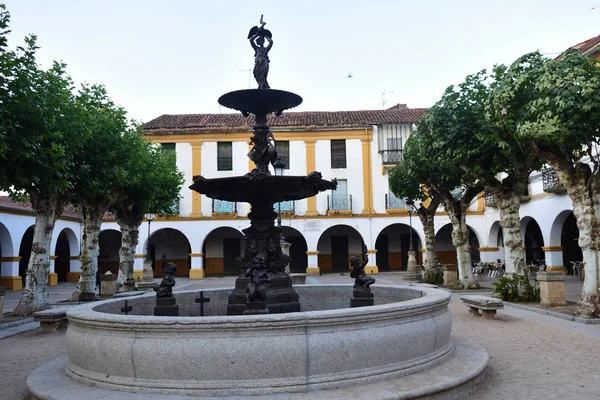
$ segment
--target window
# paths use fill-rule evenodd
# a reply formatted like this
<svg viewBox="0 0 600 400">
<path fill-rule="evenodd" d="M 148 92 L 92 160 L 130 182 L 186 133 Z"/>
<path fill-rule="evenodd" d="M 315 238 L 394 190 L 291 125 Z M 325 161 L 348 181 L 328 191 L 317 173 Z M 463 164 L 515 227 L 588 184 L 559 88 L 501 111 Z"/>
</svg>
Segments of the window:
<svg viewBox="0 0 600 400">
<path fill-rule="evenodd" d="M 346 140 L 331 140 L 331 168 L 346 168 Z"/>
<path fill-rule="evenodd" d="M 217 142 L 217 171 L 232 171 L 232 142 Z"/>
<path fill-rule="evenodd" d="M 275 143 L 277 153 L 281 160 L 285 165 L 284 169 L 290 169 L 289 147 L 289 141 L 276 141 L 276 145 Z"/>
<path fill-rule="evenodd" d="M 387 150 L 402 150 L 402 139 L 398 137 L 399 138 L 387 138 Z"/>
</svg>

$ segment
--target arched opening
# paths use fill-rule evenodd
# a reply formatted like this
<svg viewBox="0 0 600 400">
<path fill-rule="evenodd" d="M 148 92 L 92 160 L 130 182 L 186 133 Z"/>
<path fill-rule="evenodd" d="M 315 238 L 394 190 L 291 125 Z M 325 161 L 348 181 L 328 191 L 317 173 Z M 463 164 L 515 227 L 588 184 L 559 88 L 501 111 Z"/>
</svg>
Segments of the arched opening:
<svg viewBox="0 0 600 400">
<path fill-rule="evenodd" d="M 54 254 L 56 258 L 54 262 L 54 270 L 57 275 L 58 282 L 67 282 L 67 276 L 70 271 L 70 248 L 69 239 L 64 229 L 58 236 Z"/>
<path fill-rule="evenodd" d="M 23 287 L 25 287 L 25 282 L 26 272 L 29 262 L 31 254 L 32 246 L 34 231 L 34 226 L 32 225 L 27 229 L 22 238 L 19 250 L 19 255 L 21 258 L 19 262 L 19 276 L 21 276 L 23 283 Z"/>
<path fill-rule="evenodd" d="M 376 261 L 379 271 L 400 270 L 406 270 L 407 268 L 409 246 L 410 244 L 411 227 L 405 224 L 397 223 L 388 226 L 378 235 L 375 243 L 376 255 Z M 413 228 L 412 230 L 413 240 L 417 254 L 417 263 L 422 264 L 422 253 L 418 250 L 422 248 L 419 236 Z"/>
<path fill-rule="evenodd" d="M 177 267 L 176 276 L 189 276 L 189 270 L 191 267 L 191 263 L 190 259 L 191 247 L 188 239 L 181 231 L 170 228 L 163 228 L 152 233 L 149 239 L 149 249 L 154 273 L 154 277 L 160 277 L 164 276 L 161 264 L 163 254 L 167 253 L 167 261 L 174 263 Z"/>
<path fill-rule="evenodd" d="M 4 224 L 0 223 L 0 257 L 13 257 L 13 245 L 10 233 Z M 10 269 L 10 265 L 7 264 L 5 268 L 4 263 L 0 261 L 0 276 L 12 276 L 13 273 Z"/>
<path fill-rule="evenodd" d="M 98 270 L 100 274 L 104 274 L 109 271 L 113 274 L 118 274 L 119 262 L 119 252 L 121 245 L 121 232 L 116 230 L 108 229 L 110 230 L 104 230 L 100 232 L 98 242 L 99 249 L 98 264 Z"/>
<path fill-rule="evenodd" d="M 236 229 L 229 227 L 220 227 L 212 231 L 207 235 L 203 245 L 204 263 L 205 272 L 207 276 L 237 275 L 241 272 L 236 263 L 236 259 L 242 254 L 245 244 L 245 238 L 243 234 Z"/>
<path fill-rule="evenodd" d="M 499 221 L 495 221 L 492 225 L 490 229 L 489 237 L 488 238 L 488 242 L 490 246 L 498 248 L 497 258 L 503 260 L 504 258 L 504 250 L 503 231 Z"/>
<path fill-rule="evenodd" d="M 521 226 L 524 227 L 524 233 L 523 237 L 524 243 L 526 249 L 525 254 L 525 262 L 528 264 L 536 260 L 543 260 L 545 256 L 542 248 L 544 245 L 543 236 L 540 227 L 536 220 L 530 217 L 526 217 L 521 220 Z"/>
<path fill-rule="evenodd" d="M 583 261 L 583 256 L 582 251 L 578 243 L 579 235 L 579 230 L 574 215 L 571 211 L 564 220 L 561 231 L 561 242 L 563 258 L 563 266 L 568 269 L 569 273 L 572 273 L 572 266 L 571 261 Z"/>
<path fill-rule="evenodd" d="M 436 243 L 436 252 L 438 257 L 438 261 L 443 264 L 456 264 L 457 262 L 456 248 L 452 244 L 452 224 L 446 224 L 437 232 L 435 237 Z M 469 242 L 471 249 L 471 258 L 473 263 L 481 261 L 479 249 L 480 246 L 479 241 L 475 232 L 471 227 L 467 226 L 469 230 Z"/>
<path fill-rule="evenodd" d="M 359 232 L 355 229 L 346 225 L 336 225 L 324 231 L 318 241 L 317 248 L 319 252 L 318 259 L 318 265 L 321 272 L 347 272 L 351 269 L 350 262 L 351 255 L 362 253 L 363 240 Z"/>
<path fill-rule="evenodd" d="M 282 234 L 287 242 L 291 244 L 290 249 L 290 272 L 301 273 L 305 273 L 308 265 L 308 256 L 305 254 L 308 249 L 306 240 L 298 230 L 284 225 Z"/>
</svg>

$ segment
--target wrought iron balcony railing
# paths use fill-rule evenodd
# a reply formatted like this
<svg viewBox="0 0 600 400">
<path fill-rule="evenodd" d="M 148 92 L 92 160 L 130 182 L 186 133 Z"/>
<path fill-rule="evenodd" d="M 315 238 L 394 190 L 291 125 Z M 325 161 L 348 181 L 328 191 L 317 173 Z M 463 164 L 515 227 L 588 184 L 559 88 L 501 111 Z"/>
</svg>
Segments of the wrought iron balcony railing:
<svg viewBox="0 0 600 400">
<path fill-rule="evenodd" d="M 333 194 L 328 196 L 328 209 L 336 211 L 343 210 L 352 210 L 352 195 L 344 194 Z"/>
<path fill-rule="evenodd" d="M 215 213 L 233 213 L 237 212 L 237 203 L 228 201 L 222 200 L 213 199 L 212 208 L 212 212 Z"/>
<path fill-rule="evenodd" d="M 489 192 L 485 192 L 485 206 L 492 207 L 497 207 L 497 202 L 496 198 L 494 194 Z"/>
<path fill-rule="evenodd" d="M 175 201 L 172 206 L 167 210 L 166 210 L 159 215 L 167 216 L 171 216 L 178 215 L 180 214 L 180 207 L 179 200 Z"/>
<path fill-rule="evenodd" d="M 382 157 L 382 161 L 383 165 L 396 164 L 402 161 L 403 157 L 403 155 L 402 157 L 403 151 L 401 150 L 380 150 L 379 152 L 381 153 Z"/>
<path fill-rule="evenodd" d="M 295 211 L 295 206 L 294 201 L 282 201 L 282 202 L 274 204 L 274 211 L 276 212 L 281 211 L 281 213 L 294 213 Z"/>
<path fill-rule="evenodd" d="M 563 193 L 567 191 L 564 185 L 562 185 L 556 172 L 553 168 L 549 167 L 551 168 L 546 168 L 542 170 L 542 174 L 543 188 L 544 192 L 553 193 Z"/>
<path fill-rule="evenodd" d="M 403 209 L 407 208 L 406 201 L 406 199 L 396 197 L 392 192 L 385 194 L 385 205 L 386 209 Z"/>
</svg>

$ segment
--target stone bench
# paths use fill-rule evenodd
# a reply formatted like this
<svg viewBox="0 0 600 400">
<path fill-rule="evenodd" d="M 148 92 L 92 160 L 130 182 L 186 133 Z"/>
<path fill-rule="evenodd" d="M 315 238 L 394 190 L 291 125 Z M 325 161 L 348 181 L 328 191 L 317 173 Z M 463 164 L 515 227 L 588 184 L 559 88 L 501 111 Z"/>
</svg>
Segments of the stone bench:
<svg viewBox="0 0 600 400">
<path fill-rule="evenodd" d="M 476 316 L 480 316 L 479 309 L 482 313 L 485 319 L 493 319 L 495 314 L 497 310 L 503 308 L 503 302 L 499 299 L 481 295 L 466 295 L 459 298 L 468 306 L 471 313 Z"/>
<path fill-rule="evenodd" d="M 55 328 L 58 331 L 66 331 L 68 324 L 68 320 L 66 314 L 67 308 L 54 308 L 41 311 L 34 312 L 33 317 L 35 321 L 39 321 L 44 333 L 50 333 L 54 331 Z"/>
</svg>

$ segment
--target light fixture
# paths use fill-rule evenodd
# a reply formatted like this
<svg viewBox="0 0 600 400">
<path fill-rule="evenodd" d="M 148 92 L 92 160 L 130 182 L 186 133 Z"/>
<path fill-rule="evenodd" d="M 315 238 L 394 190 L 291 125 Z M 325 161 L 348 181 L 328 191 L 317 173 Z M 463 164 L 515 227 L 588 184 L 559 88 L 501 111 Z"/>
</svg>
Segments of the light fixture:
<svg viewBox="0 0 600 400">
<path fill-rule="evenodd" d="M 285 167 L 285 163 L 282 161 L 280 157 L 278 157 L 276 161 L 273 164 L 274 171 L 276 176 L 283 176 Z M 281 228 L 281 205 L 279 201 L 278 204 L 278 213 L 277 224 L 278 228 Z"/>
<path fill-rule="evenodd" d="M 147 250 L 146 261 L 153 261 L 151 260 L 150 251 L 150 246 L 149 242 L 150 238 L 150 226 L 151 222 L 154 218 L 154 214 L 150 213 L 147 213 L 146 212 L 145 217 L 148 222 L 148 227 L 147 246 Z"/>
<path fill-rule="evenodd" d="M 412 251 L 416 251 L 413 240 L 412 218 L 412 213 L 415 212 L 415 208 L 414 201 L 409 199 L 410 200 L 406 200 L 407 208 L 408 206 L 409 220 L 410 231 L 409 246 L 409 251 L 414 252 Z"/>
</svg>

